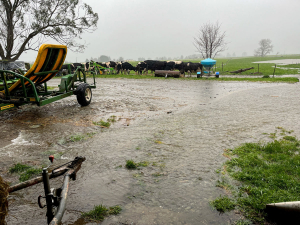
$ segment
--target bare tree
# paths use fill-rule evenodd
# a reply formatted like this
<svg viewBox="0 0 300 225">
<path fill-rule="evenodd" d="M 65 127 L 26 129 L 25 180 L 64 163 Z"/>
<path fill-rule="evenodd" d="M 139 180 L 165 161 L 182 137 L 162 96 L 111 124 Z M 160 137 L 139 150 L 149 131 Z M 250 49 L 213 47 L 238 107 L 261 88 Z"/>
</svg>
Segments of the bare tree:
<svg viewBox="0 0 300 225">
<path fill-rule="evenodd" d="M 203 25 L 200 29 L 197 37 L 194 37 L 194 45 L 196 48 L 198 52 L 202 54 L 203 58 L 213 58 L 219 53 L 225 50 L 226 50 L 226 46 L 227 44 L 225 41 L 225 32 L 221 32 L 221 26 L 218 22 L 215 24 L 208 23 Z"/>
<path fill-rule="evenodd" d="M 259 44 L 259 48 L 254 51 L 254 55 L 257 56 L 263 57 L 267 55 L 268 54 L 273 51 L 273 45 L 271 45 L 271 40 L 269 39 L 263 39 L 261 40 L 260 40 Z"/>
<path fill-rule="evenodd" d="M 17 60 L 24 51 L 31 50 L 37 50 L 40 45 L 48 38 L 53 39 L 62 44 L 64 44 L 76 51 L 81 51 L 85 48 L 85 44 L 80 44 L 75 41 L 76 37 L 80 39 L 83 32 L 90 32 L 97 28 L 98 14 L 93 12 L 92 8 L 88 5 L 78 0 L 0 0 L 0 57 L 4 60 Z"/>
</svg>

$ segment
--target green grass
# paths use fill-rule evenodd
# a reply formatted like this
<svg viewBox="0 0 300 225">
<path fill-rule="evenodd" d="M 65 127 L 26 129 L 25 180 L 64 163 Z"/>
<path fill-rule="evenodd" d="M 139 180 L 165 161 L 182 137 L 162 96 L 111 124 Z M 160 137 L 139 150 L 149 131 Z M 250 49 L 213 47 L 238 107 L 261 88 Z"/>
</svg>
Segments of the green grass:
<svg viewBox="0 0 300 225">
<path fill-rule="evenodd" d="M 9 172 L 12 173 L 18 173 L 26 171 L 28 169 L 33 168 L 30 166 L 18 163 L 13 166 L 14 167 L 9 168 Z"/>
<path fill-rule="evenodd" d="M 120 213 L 122 209 L 119 205 L 115 206 L 107 208 L 108 207 L 101 205 L 97 205 L 99 206 L 94 206 L 93 210 L 90 211 L 85 213 L 82 213 L 82 217 L 86 220 L 96 222 L 100 222 L 107 216 L 112 215 L 116 215 Z"/>
<path fill-rule="evenodd" d="M 107 121 L 112 123 L 116 122 L 116 116 L 112 115 L 108 120 L 107 118 Z"/>
<path fill-rule="evenodd" d="M 18 173 L 19 175 L 19 181 L 22 182 L 26 181 L 33 177 L 35 175 L 41 175 L 42 171 L 42 169 L 40 168 L 35 168 L 31 166 L 18 163 L 9 169 L 10 174 L 11 173 Z"/>
<path fill-rule="evenodd" d="M 137 169 L 139 167 L 146 167 L 150 164 L 149 163 L 148 161 L 142 161 L 138 163 L 137 163 L 132 160 L 127 160 L 126 163 L 125 167 L 128 169 Z"/>
<path fill-rule="evenodd" d="M 72 142 L 77 142 L 85 139 L 85 136 L 81 134 L 78 134 L 70 136 L 69 140 Z"/>
<path fill-rule="evenodd" d="M 258 72 L 258 64 L 253 62 L 273 60 L 290 59 L 300 59 L 300 55 L 285 55 L 287 56 L 279 57 L 275 56 L 257 57 L 246 57 L 227 59 L 229 58 L 217 58 L 216 61 L 217 59 L 216 67 L 217 67 L 216 71 L 220 71 L 220 75 L 231 75 L 233 74 L 228 72 L 233 71 L 234 71 L 247 68 L 254 67 L 254 69 L 246 71 L 240 74 L 242 74 L 247 75 Z M 276 65 L 273 63 L 260 63 L 259 66 L 259 72 L 263 75 L 273 75 L 274 68 L 272 66 Z M 296 74 L 298 74 L 298 69 L 296 69 L 300 67 L 288 65 L 283 67 L 291 68 L 296 68 L 294 69 L 284 69 L 276 68 L 275 75 Z M 199 62 L 202 60 L 198 59 L 196 60 L 185 60 L 183 61 Z M 222 61 L 223 63 L 223 72 L 222 69 Z M 282 67 L 284 66 L 279 65 L 277 66 Z M 299 64 L 295 64 L 297 65 L 299 66 Z"/>
<path fill-rule="evenodd" d="M 88 139 L 88 138 L 92 138 L 96 133 L 95 132 L 91 132 L 91 133 L 82 134 L 78 134 L 72 135 L 69 137 L 69 142 L 76 142 Z"/>
<path fill-rule="evenodd" d="M 214 208 L 223 213 L 227 211 L 229 211 L 235 209 L 236 203 L 231 199 L 225 196 L 226 197 L 220 197 L 211 202 L 211 204 Z"/>
<path fill-rule="evenodd" d="M 149 163 L 148 161 L 143 161 L 138 163 L 137 162 L 137 167 L 146 167 L 150 164 Z"/>
<path fill-rule="evenodd" d="M 54 90 L 54 89 L 59 87 L 54 86 L 47 86 L 47 90 Z"/>
<path fill-rule="evenodd" d="M 111 124 L 109 121 L 106 122 L 102 120 L 101 120 L 97 122 L 93 122 L 94 125 L 108 128 L 112 125 Z"/>
<path fill-rule="evenodd" d="M 41 175 L 42 171 L 42 169 L 40 168 L 31 168 L 29 169 L 28 169 L 24 172 L 20 174 L 19 181 L 22 182 L 26 181 L 34 177 L 34 176 Z"/>
<path fill-rule="evenodd" d="M 127 160 L 126 163 L 126 168 L 129 169 L 136 169 L 137 168 L 137 164 L 132 160 Z"/>
<path fill-rule="evenodd" d="M 290 136 L 286 136 L 278 140 L 274 140 L 268 143 L 246 143 L 232 150 L 226 150 L 232 159 L 223 165 L 226 167 L 227 175 L 235 180 L 239 181 L 240 185 L 235 189 L 238 191 L 232 191 L 236 205 L 244 215 L 248 219 L 252 220 L 253 222 L 263 224 L 267 215 L 265 211 L 266 204 L 270 203 L 292 201 L 299 201 L 300 183 L 300 159 L 299 150 L 300 143 L 297 138 Z M 222 211 L 222 202 L 217 201 L 218 205 L 214 207 L 220 207 L 220 211 Z"/>
</svg>

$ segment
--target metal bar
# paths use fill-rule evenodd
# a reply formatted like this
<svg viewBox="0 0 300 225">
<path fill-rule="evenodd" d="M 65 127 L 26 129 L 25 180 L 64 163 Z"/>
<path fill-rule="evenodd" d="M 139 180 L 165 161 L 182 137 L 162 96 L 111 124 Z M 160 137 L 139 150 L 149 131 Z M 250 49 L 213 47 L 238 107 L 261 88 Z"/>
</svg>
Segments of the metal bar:
<svg viewBox="0 0 300 225">
<path fill-rule="evenodd" d="M 21 183 L 10 187 L 8 188 L 8 192 L 11 193 L 20 190 L 24 188 L 29 187 L 42 182 L 43 181 L 43 177 L 41 176 L 36 178 L 35 178 Z M 63 175 L 68 169 L 69 168 L 65 167 L 63 168 L 62 168 L 53 174 L 51 173 L 49 177 L 49 179 L 52 179 L 59 176 Z"/>
<path fill-rule="evenodd" d="M 34 96 L 36 100 L 36 102 L 39 102 L 40 99 L 39 98 L 34 84 L 33 81 L 32 82 L 29 78 L 25 77 L 24 76 L 17 73 L 11 72 L 13 71 L 1 70 L 0 72 L 10 73 L 15 75 L 17 77 L 21 79 L 22 78 L 24 79 L 31 84 L 32 88 L 34 92 Z"/>
<path fill-rule="evenodd" d="M 273 74 L 273 78 L 274 78 L 276 67 L 276 63 L 275 65 Z"/>
<path fill-rule="evenodd" d="M 76 177 L 76 174 L 79 170 L 81 167 L 82 162 L 85 161 L 85 157 L 76 157 L 75 159 L 70 166 L 73 168 L 69 170 L 65 176 L 64 183 L 62 189 L 61 198 L 59 206 L 56 214 L 50 224 L 51 225 L 59 225 L 59 224 L 61 221 L 66 207 L 66 203 L 69 186 L 69 182 L 71 177 L 74 181 Z"/>
<path fill-rule="evenodd" d="M 47 82 L 44 83 L 45 87 L 45 91 L 47 94 L 48 90 L 47 87 Z"/>
<path fill-rule="evenodd" d="M 82 70 L 81 72 L 83 73 L 83 77 L 85 84 L 86 82 L 86 75 L 85 71 Z"/>
<path fill-rule="evenodd" d="M 66 94 L 68 90 L 67 89 L 67 84 L 66 79 L 64 83 L 65 83 L 65 92 Z"/>
<path fill-rule="evenodd" d="M 46 217 L 47 215 L 47 219 L 48 225 L 51 222 L 54 216 L 52 210 L 52 196 L 50 188 L 49 177 L 48 173 L 47 168 L 44 168 L 42 174 L 43 181 L 45 194 L 47 206 L 47 212 Z"/>
<path fill-rule="evenodd" d="M 62 189 L 61 198 L 59 206 L 56 214 L 52 220 L 50 221 L 49 225 L 57 225 L 61 222 L 63 215 L 65 211 L 66 205 L 67 196 L 69 188 L 70 175 L 68 174 L 67 174 L 64 179 L 64 181 Z"/>
<path fill-rule="evenodd" d="M 27 102 L 27 94 L 25 85 L 24 78 L 20 78 L 21 80 L 22 87 L 24 94 L 24 95 L 26 99 Z"/>
<path fill-rule="evenodd" d="M 39 106 L 42 106 L 53 102 L 64 98 L 70 96 L 74 94 L 74 92 L 72 91 L 68 91 L 70 92 L 64 93 L 62 94 L 54 97 L 48 98 L 50 99 L 40 100 L 39 102 Z"/>
<path fill-rule="evenodd" d="M 6 96 L 10 97 L 9 89 L 7 84 L 6 77 L 4 74 L 4 73 L 3 71 L 3 76 L 2 76 L 4 84 L 5 94 Z"/>
<path fill-rule="evenodd" d="M 93 74 L 94 86 L 96 86 L 95 77 L 95 73 L 91 73 Z"/>
<path fill-rule="evenodd" d="M 69 64 L 67 64 L 68 68 L 68 74 L 71 74 L 71 65 Z"/>
</svg>

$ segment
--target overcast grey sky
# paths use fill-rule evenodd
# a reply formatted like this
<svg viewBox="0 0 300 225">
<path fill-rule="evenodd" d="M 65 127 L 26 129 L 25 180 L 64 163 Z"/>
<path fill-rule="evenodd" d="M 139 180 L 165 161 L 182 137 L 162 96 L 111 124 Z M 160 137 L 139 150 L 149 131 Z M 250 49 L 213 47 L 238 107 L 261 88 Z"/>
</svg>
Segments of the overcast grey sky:
<svg viewBox="0 0 300 225">
<path fill-rule="evenodd" d="M 219 21 L 222 30 L 226 32 L 227 50 L 222 55 L 235 53 L 239 57 L 245 51 L 248 56 L 253 55 L 254 49 L 258 47 L 258 42 L 265 37 L 271 39 L 274 46 L 273 53 L 300 54 L 300 0 L 81 0 L 91 6 L 99 15 L 98 27 L 95 32 L 84 34 L 83 39 L 88 45 L 84 53 L 75 53 L 69 50 L 66 61 L 79 62 L 102 55 L 107 55 L 113 58 L 137 59 L 139 57 L 152 58 L 165 56 L 170 57 L 186 56 L 197 53 L 193 44 L 193 40 L 202 24 L 209 22 L 214 23 Z M 21 56 L 21 60 L 35 59 L 36 53 L 30 52 Z"/>
</svg>

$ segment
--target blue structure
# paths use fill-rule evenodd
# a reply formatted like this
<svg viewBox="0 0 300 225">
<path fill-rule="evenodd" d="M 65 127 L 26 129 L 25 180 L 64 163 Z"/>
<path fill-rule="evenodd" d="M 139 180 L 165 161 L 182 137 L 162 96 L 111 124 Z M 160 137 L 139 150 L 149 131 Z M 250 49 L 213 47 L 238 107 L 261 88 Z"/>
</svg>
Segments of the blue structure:
<svg viewBox="0 0 300 225">
<path fill-rule="evenodd" d="M 210 71 L 212 67 L 216 64 L 216 60 L 215 60 L 208 58 L 206 59 L 201 61 L 201 63 L 206 69 L 207 71 L 208 69 L 209 73 L 210 75 Z"/>
</svg>

